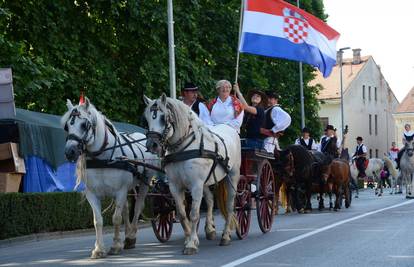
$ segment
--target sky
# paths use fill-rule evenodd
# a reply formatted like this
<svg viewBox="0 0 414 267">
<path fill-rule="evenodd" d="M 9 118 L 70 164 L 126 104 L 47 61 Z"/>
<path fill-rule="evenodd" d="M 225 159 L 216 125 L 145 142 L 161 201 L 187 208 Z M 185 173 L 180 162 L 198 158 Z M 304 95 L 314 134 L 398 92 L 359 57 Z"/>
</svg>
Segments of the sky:
<svg viewBox="0 0 414 267">
<path fill-rule="evenodd" d="M 391 1 L 383 0 L 324 0 L 325 11 L 329 16 L 327 21 L 329 25 L 341 34 L 337 46 L 337 50 L 342 47 L 361 48 L 361 56 L 372 55 L 377 64 L 381 66 L 381 70 L 385 78 L 399 101 L 401 102 L 406 95 L 414 85 L 414 1 L 410 0 Z M 352 58 L 352 50 L 347 50 L 344 54 L 345 58 Z"/>
</svg>

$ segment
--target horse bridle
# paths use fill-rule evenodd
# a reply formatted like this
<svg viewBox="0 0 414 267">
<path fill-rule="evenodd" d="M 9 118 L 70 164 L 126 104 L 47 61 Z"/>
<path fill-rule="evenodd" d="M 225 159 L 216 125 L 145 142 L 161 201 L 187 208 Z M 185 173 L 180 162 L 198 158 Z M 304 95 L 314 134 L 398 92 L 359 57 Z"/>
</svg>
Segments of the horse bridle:
<svg viewBox="0 0 414 267">
<path fill-rule="evenodd" d="M 87 118 L 83 118 L 86 120 L 85 125 L 85 131 L 84 136 L 80 137 L 72 133 L 67 135 L 66 141 L 71 140 L 77 141 L 78 143 L 77 147 L 83 152 L 85 152 L 87 143 L 95 136 L 95 125 Z M 75 122 L 76 117 L 80 118 L 81 113 L 75 108 L 72 111 L 67 122 L 66 121 L 64 130 L 68 133 L 68 121 L 72 126 Z M 89 133 L 89 132 L 92 128 L 92 133 L 88 139 Z"/>
</svg>

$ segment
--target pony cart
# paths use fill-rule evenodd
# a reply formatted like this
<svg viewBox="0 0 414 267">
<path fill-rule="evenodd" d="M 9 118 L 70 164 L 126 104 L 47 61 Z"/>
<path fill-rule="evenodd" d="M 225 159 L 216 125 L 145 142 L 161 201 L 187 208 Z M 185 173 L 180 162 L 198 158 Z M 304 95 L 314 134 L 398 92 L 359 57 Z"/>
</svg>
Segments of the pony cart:
<svg viewBox="0 0 414 267">
<path fill-rule="evenodd" d="M 237 187 L 237 193 L 234 206 L 238 225 L 236 232 L 239 239 L 244 239 L 248 234 L 251 222 L 251 212 L 255 205 L 259 227 L 263 233 L 270 231 L 272 226 L 276 202 L 275 197 L 275 182 L 272 168 L 270 161 L 274 159 L 272 154 L 252 149 L 242 148 L 242 162 L 240 170 L 240 180 Z M 170 239 L 175 219 L 175 205 L 174 200 L 169 190 L 167 177 L 164 179 L 155 179 L 147 196 L 151 212 L 151 224 L 156 237 L 161 242 L 165 242 Z M 186 211 L 189 215 L 190 209 L 191 198 L 190 194 L 186 194 L 186 202 L 188 203 Z"/>
</svg>

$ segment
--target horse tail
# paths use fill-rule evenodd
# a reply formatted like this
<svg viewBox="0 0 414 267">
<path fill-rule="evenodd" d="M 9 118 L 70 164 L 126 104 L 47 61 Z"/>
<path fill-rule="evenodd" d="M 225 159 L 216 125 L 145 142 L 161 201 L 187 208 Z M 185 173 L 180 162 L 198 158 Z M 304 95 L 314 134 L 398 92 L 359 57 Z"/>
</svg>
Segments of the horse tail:
<svg viewBox="0 0 414 267">
<path fill-rule="evenodd" d="M 86 157 L 84 153 L 82 153 L 79 157 L 79 158 L 76 165 L 76 177 L 77 175 L 76 183 L 74 189 L 74 191 L 76 191 L 82 181 L 86 181 Z"/>
<path fill-rule="evenodd" d="M 388 157 L 384 157 L 384 160 L 385 164 L 389 170 L 391 175 L 396 178 L 397 176 L 398 178 L 398 173 L 394 166 L 394 165 L 391 160 Z"/>
<path fill-rule="evenodd" d="M 279 190 L 279 194 L 281 202 L 282 207 L 285 209 L 287 209 L 288 205 L 288 201 L 286 185 L 287 184 L 283 183 L 280 188 Z"/>
<path fill-rule="evenodd" d="M 218 184 L 216 192 L 217 200 L 217 204 L 220 211 L 222 215 L 226 220 L 228 216 L 227 204 L 226 206 L 228 193 L 227 191 L 226 182 L 230 182 L 225 179 L 218 183 Z M 233 214 L 232 218 L 230 220 L 230 229 L 232 230 L 239 227 L 237 219 L 235 215 Z"/>
</svg>

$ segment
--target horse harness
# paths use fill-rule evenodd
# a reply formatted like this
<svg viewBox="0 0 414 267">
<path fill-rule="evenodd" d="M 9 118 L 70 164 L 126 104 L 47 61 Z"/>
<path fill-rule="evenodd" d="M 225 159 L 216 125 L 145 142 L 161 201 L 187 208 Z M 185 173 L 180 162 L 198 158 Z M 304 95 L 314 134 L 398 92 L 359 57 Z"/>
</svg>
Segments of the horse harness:
<svg viewBox="0 0 414 267">
<path fill-rule="evenodd" d="M 90 152 L 86 150 L 86 146 L 91 137 L 87 139 L 87 134 L 91 128 L 93 132 L 93 136 L 95 135 L 96 125 L 86 118 L 85 133 L 82 137 L 80 137 L 74 134 L 69 134 L 65 140 L 74 140 L 78 142 L 78 147 L 81 151 L 86 153 L 87 158 L 86 163 L 87 168 L 112 168 L 124 170 L 132 173 L 135 177 L 140 178 L 140 173 L 138 172 L 137 165 L 141 165 L 145 168 L 146 164 L 136 164 L 123 160 L 119 160 L 113 159 L 114 154 L 116 149 L 120 147 L 123 158 L 127 156 L 123 147 L 128 146 L 132 152 L 135 160 L 137 159 L 137 155 L 132 145 L 146 139 L 140 139 L 136 140 L 126 133 L 121 133 L 117 134 L 112 124 L 106 119 L 104 119 L 105 123 L 105 134 L 103 143 L 99 150 L 94 152 Z M 80 117 L 81 113 L 76 108 L 71 111 L 68 121 L 72 126 L 74 124 L 76 117 Z M 95 158 L 108 150 L 112 150 L 110 158 L 105 160 Z M 115 138 L 115 143 L 112 147 L 107 147 L 108 143 L 108 132 Z M 137 147 L 142 157 L 144 159 L 144 154 L 142 150 L 138 145 Z M 66 122 L 64 130 L 68 132 L 68 127 Z M 124 142 L 125 143 L 121 143 L 121 137 Z"/>
<path fill-rule="evenodd" d="M 207 176 L 204 183 L 205 185 L 213 174 L 216 185 L 218 183 L 217 178 L 214 171 L 218 165 L 222 167 L 228 175 L 229 169 L 228 164 L 229 160 L 227 147 L 224 141 L 224 139 L 212 131 L 208 130 L 208 132 L 216 136 L 222 143 L 225 149 L 225 157 L 220 155 L 218 149 L 218 144 L 215 140 L 214 145 L 216 146 L 214 151 L 204 149 L 204 134 L 201 135 L 200 145 L 198 149 L 194 149 L 185 151 L 195 140 L 195 136 L 194 132 L 191 133 L 192 139 L 187 145 L 183 147 L 180 151 L 166 155 L 162 161 L 162 166 L 164 167 L 170 163 L 183 161 L 196 158 L 204 158 L 213 160 L 213 163 Z"/>
</svg>

